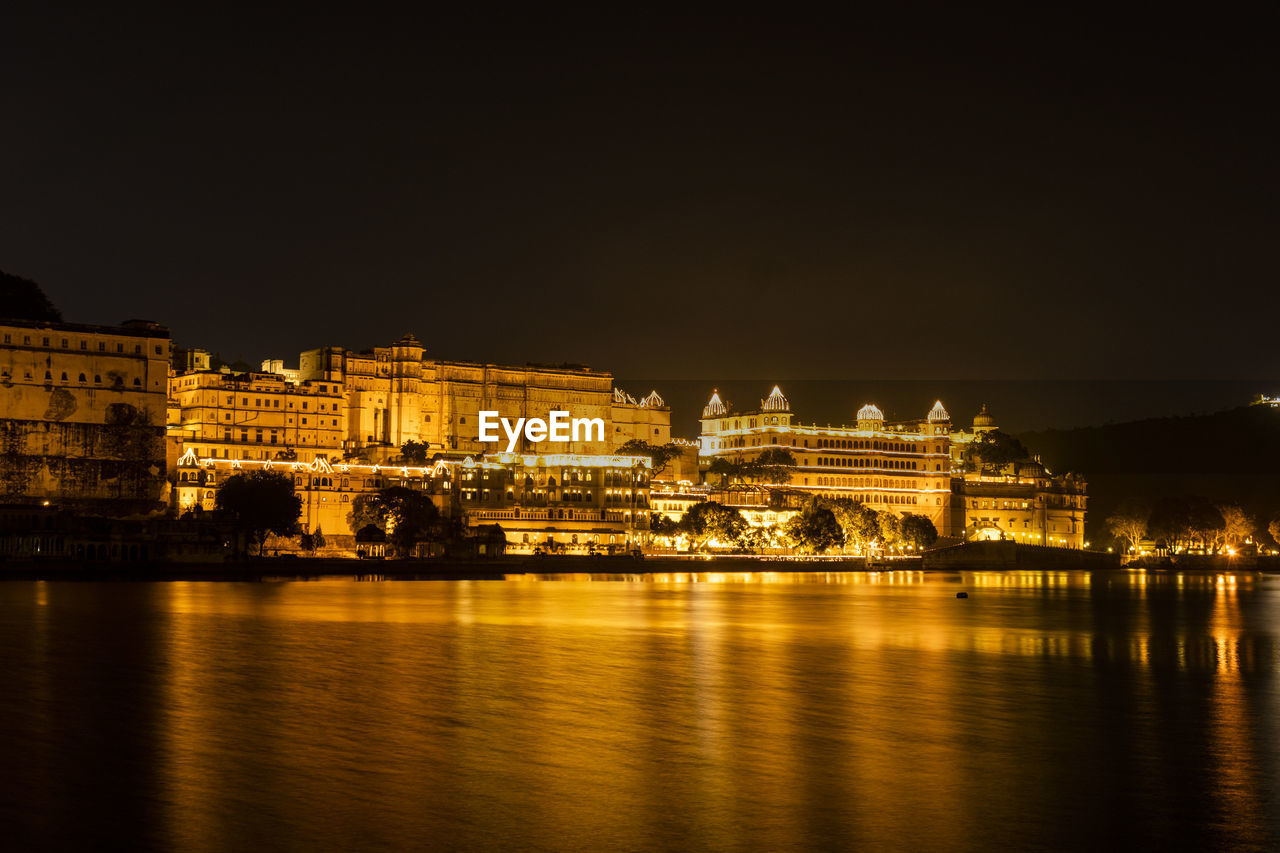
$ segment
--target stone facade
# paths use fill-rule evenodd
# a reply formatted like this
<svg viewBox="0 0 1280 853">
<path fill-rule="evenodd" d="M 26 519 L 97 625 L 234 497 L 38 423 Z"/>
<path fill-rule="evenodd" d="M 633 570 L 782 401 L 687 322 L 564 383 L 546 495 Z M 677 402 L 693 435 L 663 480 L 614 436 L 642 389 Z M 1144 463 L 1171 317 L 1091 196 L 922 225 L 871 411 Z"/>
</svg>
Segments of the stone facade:
<svg viewBox="0 0 1280 853">
<path fill-rule="evenodd" d="M 0 500 L 6 503 L 50 502 L 81 512 L 123 516 L 162 511 L 167 501 L 165 426 L 170 344 L 168 329 L 146 321 L 130 321 L 118 327 L 8 320 L 0 322 Z"/>
<path fill-rule="evenodd" d="M 547 418 L 552 410 L 564 410 L 574 418 L 600 418 L 605 426 L 603 440 L 528 443 L 522 436 L 514 449 L 519 452 L 611 454 L 632 438 L 658 444 L 670 441 L 670 410 L 655 392 L 640 400 L 613 386 L 612 375 L 583 367 L 515 366 L 427 359 L 423 346 L 410 334 L 390 346 L 359 353 L 332 346 L 301 353 L 297 371 L 286 369 L 280 359 L 263 362 L 265 372 L 238 376 L 196 370 L 181 372 L 171 380 L 178 411 L 170 419 L 172 430 L 199 448 L 199 457 L 218 451 L 219 458 L 264 459 L 291 447 L 304 462 L 321 455 L 332 462 L 343 459 L 382 464 L 396 459 L 403 445 L 411 440 L 426 445 L 430 453 L 482 454 L 507 448 L 478 441 L 480 411 L 495 411 L 504 418 Z M 306 415 L 301 407 L 308 398 L 313 404 Z M 271 444 L 273 429 L 280 444 Z"/>
</svg>

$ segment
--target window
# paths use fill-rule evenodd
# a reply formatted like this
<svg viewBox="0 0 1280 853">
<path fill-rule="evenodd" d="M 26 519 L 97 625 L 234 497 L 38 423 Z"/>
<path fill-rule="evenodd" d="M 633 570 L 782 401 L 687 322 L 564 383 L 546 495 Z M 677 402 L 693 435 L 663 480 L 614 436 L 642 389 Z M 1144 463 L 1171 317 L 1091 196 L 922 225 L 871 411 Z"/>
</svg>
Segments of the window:
<svg viewBox="0 0 1280 853">
<path fill-rule="evenodd" d="M 69 349 L 69 343 L 68 339 L 63 338 L 61 341 L 61 349 Z"/>
<path fill-rule="evenodd" d="M 117 343 L 116 348 L 117 353 L 124 353 L 124 347 L 123 343 Z"/>
<path fill-rule="evenodd" d="M 87 349 L 87 341 L 81 340 L 79 343 L 79 349 L 83 351 Z"/>
<path fill-rule="evenodd" d="M 161 345 L 156 345 L 154 349 L 156 355 L 163 355 L 163 350 Z"/>
</svg>

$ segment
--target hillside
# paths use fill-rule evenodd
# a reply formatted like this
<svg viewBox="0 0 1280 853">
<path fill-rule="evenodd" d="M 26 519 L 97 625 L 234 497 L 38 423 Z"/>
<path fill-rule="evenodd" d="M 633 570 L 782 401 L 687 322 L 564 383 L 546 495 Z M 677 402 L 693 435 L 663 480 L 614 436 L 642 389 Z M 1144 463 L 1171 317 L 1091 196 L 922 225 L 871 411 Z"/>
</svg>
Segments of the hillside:
<svg viewBox="0 0 1280 853">
<path fill-rule="evenodd" d="M 1043 462 L 1056 472 L 1077 471 L 1085 476 L 1089 485 L 1088 534 L 1093 541 L 1109 541 L 1103 522 L 1115 507 L 1129 496 L 1149 500 L 1172 494 L 1197 494 L 1219 502 L 1237 502 L 1257 518 L 1265 540 L 1266 522 L 1280 510 L 1280 410 L 1258 406 L 1246 406 L 1213 414 L 1149 419 L 1080 429 L 1029 432 L 1018 436 L 1032 453 L 1039 454 Z"/>
</svg>

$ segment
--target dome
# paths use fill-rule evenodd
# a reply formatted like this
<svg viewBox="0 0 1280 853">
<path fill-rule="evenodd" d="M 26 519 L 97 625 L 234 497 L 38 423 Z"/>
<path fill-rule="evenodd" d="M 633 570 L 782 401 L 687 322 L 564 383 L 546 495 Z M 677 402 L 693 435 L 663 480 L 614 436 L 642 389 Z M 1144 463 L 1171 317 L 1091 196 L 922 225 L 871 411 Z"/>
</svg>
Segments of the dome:
<svg viewBox="0 0 1280 853">
<path fill-rule="evenodd" d="M 1018 464 L 1016 469 L 1018 478 L 1030 478 L 1028 479 L 1042 478 L 1048 476 L 1047 471 L 1043 465 L 1037 461 L 1032 461 L 1028 462 L 1023 462 Z"/>
<path fill-rule="evenodd" d="M 665 402 L 655 389 L 639 403 L 642 407 L 655 408 L 665 407 Z"/>
<path fill-rule="evenodd" d="M 948 422 L 951 418 L 940 400 L 938 400 L 928 414 L 926 419 L 930 422 Z"/>
<path fill-rule="evenodd" d="M 872 403 L 867 403 L 857 412 L 857 420 L 861 421 L 868 420 L 874 420 L 883 421 L 884 417 L 883 413 L 877 406 Z"/>
<path fill-rule="evenodd" d="M 980 413 L 974 418 L 973 425 L 976 428 L 989 428 L 995 426 L 994 418 L 989 413 L 986 404 L 983 404 Z"/>
<path fill-rule="evenodd" d="M 727 408 L 718 395 L 718 389 L 713 389 L 713 394 L 707 404 L 704 408 L 702 418 L 710 418 L 724 416 L 727 412 Z"/>
<path fill-rule="evenodd" d="M 781 391 L 779 386 L 775 385 L 768 398 L 761 401 L 761 411 L 777 411 L 784 412 L 789 411 L 789 403 Z"/>
</svg>

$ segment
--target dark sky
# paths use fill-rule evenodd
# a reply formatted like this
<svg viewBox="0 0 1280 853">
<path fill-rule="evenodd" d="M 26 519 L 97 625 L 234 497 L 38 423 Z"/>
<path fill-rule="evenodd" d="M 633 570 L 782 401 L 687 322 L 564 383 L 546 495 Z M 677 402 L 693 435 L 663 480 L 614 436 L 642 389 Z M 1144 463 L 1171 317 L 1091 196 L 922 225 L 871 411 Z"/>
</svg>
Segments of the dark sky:
<svg viewBox="0 0 1280 853">
<path fill-rule="evenodd" d="M 0 268 L 41 282 L 69 320 L 110 323 L 138 315 L 170 324 L 177 341 L 252 360 L 327 344 L 364 348 L 413 331 L 438 357 L 583 362 L 627 376 L 737 378 L 1265 378 L 1280 368 L 1270 329 L 1279 313 L 1276 251 L 1276 70 L 1269 28 L 1250 20 L 1172 19 L 976 19 L 821 19 L 796 5 L 778 5 L 785 18 L 632 16 L 387 17 L 348 3 L 351 17 L 173 8 L 161 15 L 7 11 L 0 38 Z"/>
</svg>

